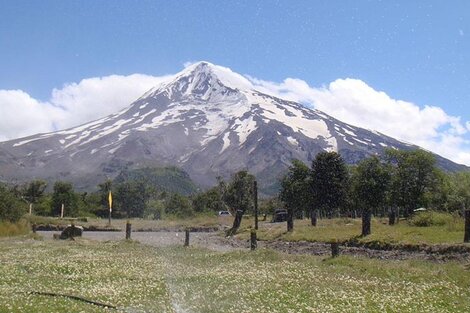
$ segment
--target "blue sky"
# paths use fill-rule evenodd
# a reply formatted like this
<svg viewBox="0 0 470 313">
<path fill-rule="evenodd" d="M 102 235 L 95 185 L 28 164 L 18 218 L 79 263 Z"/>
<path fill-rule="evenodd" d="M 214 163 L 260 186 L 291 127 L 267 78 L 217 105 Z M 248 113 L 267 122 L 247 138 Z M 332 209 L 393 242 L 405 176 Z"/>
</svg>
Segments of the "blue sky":
<svg viewBox="0 0 470 313">
<path fill-rule="evenodd" d="M 470 116 L 470 1 L 178 1 L 12 1 L 0 0 L 0 90 L 20 90 L 37 102 L 50 103 L 53 88 L 62 89 L 64 84 L 77 83 L 87 78 L 106 77 L 114 74 L 125 76 L 136 73 L 157 76 L 179 72 L 185 62 L 205 60 L 228 67 L 241 74 L 247 74 L 265 81 L 282 83 L 287 78 L 301 79 L 312 88 L 328 87 L 334 81 L 347 78 L 359 80 L 378 92 L 383 90 L 391 99 L 407 101 L 422 109 L 426 106 L 440 107 L 449 116 L 459 118 L 464 128 Z M 463 141 L 459 143 L 460 151 L 470 156 L 469 135 L 462 130 L 460 136 Z M 450 123 L 435 126 L 435 132 L 447 131 Z"/>
</svg>

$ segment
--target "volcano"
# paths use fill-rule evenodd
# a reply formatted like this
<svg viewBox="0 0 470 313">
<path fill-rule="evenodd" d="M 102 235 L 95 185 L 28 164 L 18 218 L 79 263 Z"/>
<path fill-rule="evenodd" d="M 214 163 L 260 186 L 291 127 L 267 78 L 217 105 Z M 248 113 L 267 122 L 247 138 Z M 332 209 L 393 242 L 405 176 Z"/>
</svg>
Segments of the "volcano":
<svg viewBox="0 0 470 313">
<path fill-rule="evenodd" d="M 279 180 L 294 158 L 309 164 L 320 151 L 335 151 L 340 153 L 347 163 L 352 164 L 372 155 L 382 155 L 386 148 L 409 150 L 417 147 L 373 131 L 346 124 L 320 111 L 258 91 L 248 79 L 226 68 L 206 62 L 200 62 L 190 66 L 147 92 L 120 112 L 70 129 L 13 140 L 0 143 L 0 180 L 16 183 L 38 178 L 49 181 L 62 180 L 73 182 L 78 190 L 93 190 L 97 184 L 108 178 L 115 178 L 122 170 L 149 167 L 177 166 L 187 172 L 193 181 L 204 187 L 215 185 L 217 177 L 227 178 L 237 171 L 245 169 L 257 176 L 261 190 L 268 194 L 275 193 Z M 459 170 L 466 167 L 436 155 L 439 166 L 447 170 Z"/>
</svg>

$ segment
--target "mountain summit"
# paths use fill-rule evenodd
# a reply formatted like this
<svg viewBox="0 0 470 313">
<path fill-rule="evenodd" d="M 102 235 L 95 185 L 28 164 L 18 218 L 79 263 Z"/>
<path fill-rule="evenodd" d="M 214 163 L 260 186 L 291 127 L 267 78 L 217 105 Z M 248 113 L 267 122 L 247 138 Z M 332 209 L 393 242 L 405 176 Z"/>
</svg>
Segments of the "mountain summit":
<svg viewBox="0 0 470 313">
<path fill-rule="evenodd" d="M 188 172 L 194 181 L 204 186 L 215 184 L 217 176 L 227 177 L 238 170 L 247 169 L 258 177 L 262 189 L 267 193 L 273 193 L 279 179 L 294 158 L 309 163 L 319 151 L 338 151 L 348 163 L 355 163 L 368 156 L 383 153 L 385 148 L 410 149 L 415 147 L 378 133 L 346 124 L 320 111 L 307 108 L 297 103 L 259 92 L 248 79 L 226 68 L 206 62 L 200 62 L 189 66 L 166 81 L 153 88 L 127 107 L 119 112 L 86 124 L 66 130 L 32 136 L 0 143 L 0 180 L 21 181 L 37 178 L 72 181 L 82 190 L 91 189 L 107 178 L 113 178 L 124 169 L 151 166 L 178 166 Z M 446 169 L 455 170 L 461 166 L 438 156 L 438 163 Z"/>
</svg>

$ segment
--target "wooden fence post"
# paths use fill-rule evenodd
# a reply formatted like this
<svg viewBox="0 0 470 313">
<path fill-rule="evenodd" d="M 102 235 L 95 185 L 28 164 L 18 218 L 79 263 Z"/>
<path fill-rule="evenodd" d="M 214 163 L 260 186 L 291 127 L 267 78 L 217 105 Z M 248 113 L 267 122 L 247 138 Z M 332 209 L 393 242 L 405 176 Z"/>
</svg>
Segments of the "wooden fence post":
<svg viewBox="0 0 470 313">
<path fill-rule="evenodd" d="M 336 242 L 331 242 L 331 253 L 333 258 L 339 256 L 339 243 L 335 241 Z"/>
<path fill-rule="evenodd" d="M 251 229 L 250 238 L 250 248 L 252 251 L 256 249 L 257 247 L 257 238 L 256 231 L 255 229 Z"/>
<path fill-rule="evenodd" d="M 131 239 L 131 223 L 128 221 L 127 220 L 126 227 L 126 239 Z"/>
<path fill-rule="evenodd" d="M 190 234 L 190 232 L 188 228 L 186 228 L 185 231 L 185 239 L 184 246 L 187 247 L 189 246 Z"/>
<path fill-rule="evenodd" d="M 311 214 L 310 218 L 311 216 L 311 225 L 313 226 L 317 226 L 317 213 L 316 209 L 312 209 L 310 213 Z"/>
<path fill-rule="evenodd" d="M 464 242 L 470 242 L 470 210 L 465 210 L 465 215 L 464 213 L 465 219 L 465 227 Z"/>
</svg>

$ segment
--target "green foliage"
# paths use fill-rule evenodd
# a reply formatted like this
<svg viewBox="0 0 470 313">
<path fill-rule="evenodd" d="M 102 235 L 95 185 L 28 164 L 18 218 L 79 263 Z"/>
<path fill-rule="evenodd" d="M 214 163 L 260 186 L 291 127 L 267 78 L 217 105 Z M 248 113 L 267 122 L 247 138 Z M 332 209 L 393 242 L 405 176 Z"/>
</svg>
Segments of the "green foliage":
<svg viewBox="0 0 470 313">
<path fill-rule="evenodd" d="M 52 215 L 52 195 L 48 194 L 41 197 L 33 207 L 33 213 L 37 215 L 46 216 Z"/>
<path fill-rule="evenodd" d="M 55 215 L 60 215 L 62 203 L 64 206 L 64 216 L 69 216 L 74 217 L 78 215 L 78 198 L 74 191 L 72 184 L 68 182 L 58 181 L 54 184 L 52 198 L 52 213 Z"/>
<path fill-rule="evenodd" d="M 47 182 L 46 182 L 42 180 L 34 180 L 30 182 L 29 182 L 26 187 L 24 191 L 24 198 L 29 202 L 34 204 L 35 203 L 44 195 L 45 190 L 47 186 Z"/>
<path fill-rule="evenodd" d="M 311 205 L 311 192 L 310 171 L 307 165 L 300 161 L 294 159 L 291 166 L 289 168 L 288 172 L 281 181 L 281 189 L 279 197 L 288 209 L 292 209 L 295 212 L 304 212 L 308 211 Z"/>
<path fill-rule="evenodd" d="M 204 192 L 199 193 L 195 195 L 192 199 L 193 210 L 196 212 L 203 212 L 208 211 L 215 212 L 224 210 L 228 209 L 224 202 L 222 192 L 219 186 L 216 186 Z"/>
<path fill-rule="evenodd" d="M 0 237 L 6 237 L 24 235 L 28 234 L 30 231 L 30 225 L 23 219 L 16 222 L 2 221 L 0 221 Z"/>
<path fill-rule="evenodd" d="M 240 171 L 233 175 L 230 182 L 225 186 L 223 183 L 221 188 L 224 190 L 223 195 L 224 201 L 233 212 L 239 210 L 244 213 L 250 210 L 254 207 L 253 198 L 254 200 L 253 189 L 255 177 L 246 171 Z"/>
<path fill-rule="evenodd" d="M 452 210 L 470 209 L 470 172 L 458 172 L 460 173 L 451 174 L 449 177 L 449 186 L 450 184 L 449 193 L 449 209 Z"/>
<path fill-rule="evenodd" d="M 98 192 L 100 199 L 100 204 L 104 209 L 105 212 L 108 212 L 109 208 L 109 193 L 112 189 L 113 181 L 108 179 L 102 183 L 98 185 L 99 190 Z"/>
<path fill-rule="evenodd" d="M 322 152 L 317 154 L 316 158 L 312 162 L 311 180 L 312 192 L 312 200 L 314 208 L 326 211 L 327 213 L 332 214 L 334 210 L 338 209 L 345 204 L 347 194 L 348 182 L 348 172 L 344 161 L 338 153 L 334 152 Z"/>
<path fill-rule="evenodd" d="M 397 205 L 404 208 L 405 216 L 410 215 L 415 208 L 422 207 L 428 207 L 430 203 L 429 194 L 433 192 L 438 185 L 438 175 L 435 166 L 435 158 L 431 153 L 421 150 L 405 151 L 389 149 L 386 152 L 389 162 L 394 166 L 394 170 L 392 182 L 392 201 Z"/>
<path fill-rule="evenodd" d="M 89 193 L 85 192 L 78 195 L 79 201 L 79 216 L 84 217 L 94 217 L 98 216 L 103 217 L 108 217 L 108 207 L 103 207 L 101 204 L 101 196 L 99 192 Z"/>
<path fill-rule="evenodd" d="M 163 218 L 165 210 L 165 204 L 163 200 L 158 200 L 154 199 L 156 200 L 150 200 L 147 205 L 144 211 L 144 216 L 142 216 L 146 219 L 159 220 Z"/>
<path fill-rule="evenodd" d="M 126 181 L 117 185 L 113 194 L 113 197 L 115 205 L 113 205 L 117 211 L 113 211 L 115 216 L 120 217 L 143 217 L 146 206 L 147 201 L 149 200 L 153 190 L 142 181 L 138 181 L 130 180 L 131 181 Z"/>
<path fill-rule="evenodd" d="M 180 218 L 185 218 L 193 216 L 194 212 L 193 212 L 191 204 L 188 198 L 182 195 L 176 193 L 171 195 L 165 206 L 165 213 L 173 215 Z"/>
<path fill-rule="evenodd" d="M 369 210 L 383 206 L 386 200 L 386 195 L 388 190 L 391 177 L 390 172 L 386 166 L 381 163 L 378 157 L 374 156 L 373 157 L 365 159 L 359 163 L 352 175 L 351 182 L 354 197 L 362 208 Z"/>
<path fill-rule="evenodd" d="M 197 187 L 192 181 L 186 172 L 176 167 L 165 167 L 161 168 L 144 168 L 132 170 L 127 170 L 120 173 L 114 180 L 114 184 L 119 184 L 128 181 L 142 181 L 156 190 L 187 195 L 193 194 L 197 191 Z"/>
<path fill-rule="evenodd" d="M 277 197 L 272 197 L 274 198 L 265 199 L 261 199 L 259 202 L 259 212 L 262 214 L 272 214 L 276 211 L 275 210 L 280 208 L 284 205 L 281 200 Z"/>
<path fill-rule="evenodd" d="M 432 211 L 430 210 L 428 211 L 424 211 L 414 214 L 412 218 L 408 220 L 408 223 L 413 226 L 423 227 L 436 226 L 452 225 L 459 217 L 448 213 Z"/>
<path fill-rule="evenodd" d="M 0 221 L 17 222 L 26 211 L 26 204 L 20 201 L 11 190 L 10 190 L 4 185 L 0 183 Z"/>
</svg>

